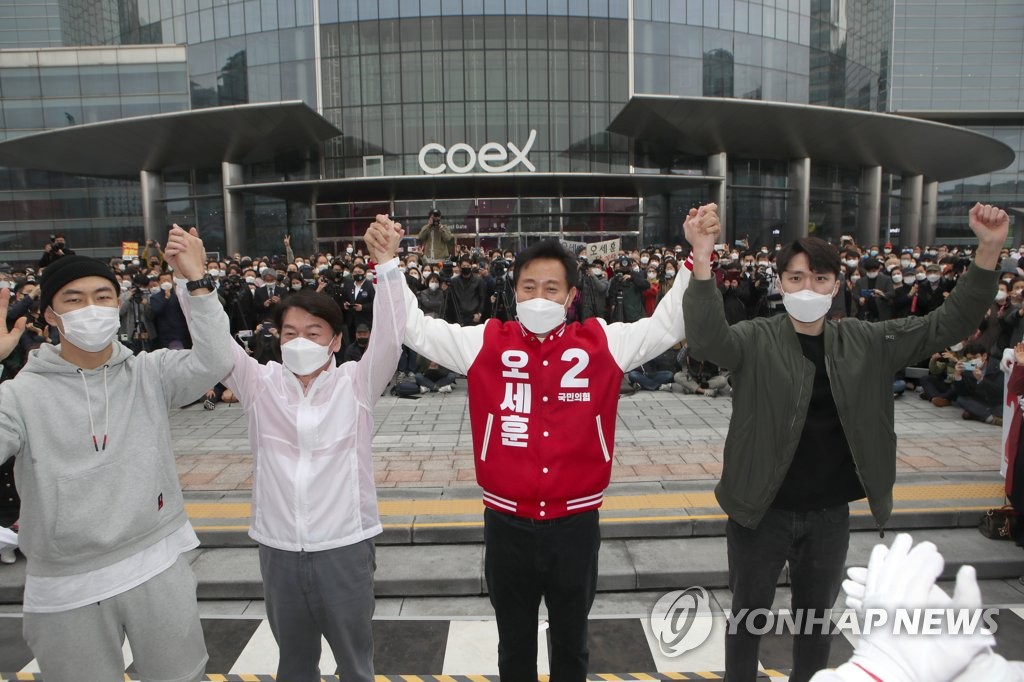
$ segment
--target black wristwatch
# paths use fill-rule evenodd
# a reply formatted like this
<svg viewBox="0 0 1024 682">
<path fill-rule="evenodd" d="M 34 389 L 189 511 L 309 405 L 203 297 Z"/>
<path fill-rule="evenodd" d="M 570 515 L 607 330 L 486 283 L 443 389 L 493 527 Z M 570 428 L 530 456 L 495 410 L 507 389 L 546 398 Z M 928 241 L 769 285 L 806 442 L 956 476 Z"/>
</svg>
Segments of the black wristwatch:
<svg viewBox="0 0 1024 682">
<path fill-rule="evenodd" d="M 215 291 L 215 284 L 213 280 L 209 275 L 205 275 L 203 278 L 186 282 L 186 287 L 187 291 L 192 292 L 201 289 L 207 289 L 212 292 Z"/>
</svg>

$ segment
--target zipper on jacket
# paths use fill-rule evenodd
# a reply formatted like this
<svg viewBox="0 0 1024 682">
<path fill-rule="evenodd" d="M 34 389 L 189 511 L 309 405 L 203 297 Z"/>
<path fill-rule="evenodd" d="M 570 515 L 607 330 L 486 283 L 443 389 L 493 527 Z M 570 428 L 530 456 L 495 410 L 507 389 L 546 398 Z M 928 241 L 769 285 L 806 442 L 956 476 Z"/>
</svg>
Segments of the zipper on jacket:
<svg viewBox="0 0 1024 682">
<path fill-rule="evenodd" d="M 306 499 L 308 495 L 308 479 L 312 453 L 303 451 L 302 439 L 302 431 L 310 432 L 305 427 L 303 416 L 307 416 L 306 412 L 311 409 L 310 396 L 303 394 L 298 409 L 297 421 L 299 456 L 295 479 L 295 522 L 300 550 L 304 552 L 307 538 L 307 510 Z"/>
<path fill-rule="evenodd" d="M 492 430 L 494 415 L 489 413 L 482 444 L 480 462 L 486 461 L 486 457 Z"/>
<path fill-rule="evenodd" d="M 601 415 L 596 415 L 596 422 L 597 432 L 601 449 L 604 457 L 605 462 L 609 462 L 611 458 L 608 449 L 602 426 L 602 420 Z"/>
</svg>

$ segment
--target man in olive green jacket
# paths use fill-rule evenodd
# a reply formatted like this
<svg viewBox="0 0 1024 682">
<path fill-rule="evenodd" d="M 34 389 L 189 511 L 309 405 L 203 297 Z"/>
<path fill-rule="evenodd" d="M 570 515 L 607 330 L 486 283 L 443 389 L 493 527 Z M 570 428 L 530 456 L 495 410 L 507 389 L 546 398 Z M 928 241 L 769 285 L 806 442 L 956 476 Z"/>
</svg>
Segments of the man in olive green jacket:
<svg viewBox="0 0 1024 682">
<path fill-rule="evenodd" d="M 853 319 L 826 322 L 825 317 L 838 290 L 839 256 L 835 248 L 817 237 L 799 239 L 778 252 L 777 267 L 787 315 L 741 322 L 730 327 L 710 268 L 715 236 L 702 234 L 695 227 L 698 216 L 718 208 L 713 204 L 692 210 L 683 226 L 693 249 L 693 276 L 683 299 L 688 345 L 693 356 L 731 370 L 733 385 L 733 412 L 725 447 L 722 477 L 715 497 L 728 515 L 727 535 L 733 621 L 726 636 L 726 669 L 729 682 L 753 681 L 757 673 L 759 637 L 751 634 L 749 625 L 761 626 L 757 618 L 748 623 L 749 611 L 771 608 L 779 574 L 789 561 L 793 608 L 820 619 L 836 600 L 841 584 L 849 540 L 849 502 L 866 497 L 879 530 L 891 515 L 896 458 L 892 386 L 894 372 L 972 334 L 993 300 L 997 289 L 999 252 L 1008 235 L 1008 215 L 996 207 L 976 205 L 970 211 L 970 227 L 979 240 L 976 258 L 944 304 L 928 316 L 869 323 Z M 830 640 L 825 632 L 795 635 L 792 682 L 806 682 L 817 670 L 827 667 Z"/>
</svg>

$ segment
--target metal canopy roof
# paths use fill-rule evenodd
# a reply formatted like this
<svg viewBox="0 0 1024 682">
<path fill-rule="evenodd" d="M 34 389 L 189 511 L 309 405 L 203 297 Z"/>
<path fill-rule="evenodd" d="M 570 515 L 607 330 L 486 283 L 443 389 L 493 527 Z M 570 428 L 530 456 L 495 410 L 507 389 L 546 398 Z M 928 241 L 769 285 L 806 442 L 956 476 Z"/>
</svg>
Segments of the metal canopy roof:
<svg viewBox="0 0 1024 682">
<path fill-rule="evenodd" d="M 689 184 L 719 181 L 723 178 L 700 175 L 565 173 L 532 172 L 528 173 L 481 173 L 370 177 L 323 180 L 309 180 L 231 185 L 227 189 L 299 201 L 313 199 L 320 202 L 339 201 L 385 201 L 393 199 L 429 199 L 501 196 L 637 196 L 671 192 Z"/>
<path fill-rule="evenodd" d="M 1014 161 L 1015 153 L 1009 146 L 982 134 L 941 123 L 895 115 L 826 107 L 728 98 L 700 98 L 657 96 L 634 96 L 611 122 L 608 130 L 642 141 L 696 155 L 720 153 L 753 158 L 793 159 L 806 157 L 850 167 L 881 166 L 887 170 L 905 174 L 920 174 L 931 180 L 945 181 L 1004 169 Z"/>
<path fill-rule="evenodd" d="M 138 177 L 139 170 L 172 171 L 219 166 L 222 161 L 245 163 L 269 160 L 281 155 L 299 152 L 342 133 L 301 101 L 217 107 L 71 126 L 15 138 L 0 143 L 0 166 L 19 167 L 105 177 Z"/>
</svg>

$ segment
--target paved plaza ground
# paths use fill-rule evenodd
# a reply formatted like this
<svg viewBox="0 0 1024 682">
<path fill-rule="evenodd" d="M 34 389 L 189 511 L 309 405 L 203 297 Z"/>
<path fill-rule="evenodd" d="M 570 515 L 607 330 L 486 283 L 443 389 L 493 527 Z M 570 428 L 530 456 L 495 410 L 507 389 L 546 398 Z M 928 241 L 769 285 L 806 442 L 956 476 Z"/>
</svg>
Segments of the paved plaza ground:
<svg viewBox="0 0 1024 682">
<path fill-rule="evenodd" d="M 720 475 L 724 442 L 731 412 L 730 398 L 708 398 L 665 392 L 642 392 L 620 398 L 612 483 L 715 479 Z M 470 426 L 464 380 L 451 394 L 429 394 L 415 400 L 382 396 L 375 409 L 374 464 L 378 488 L 457 487 L 475 485 Z M 938 408 L 910 393 L 895 402 L 896 431 L 898 436 L 898 472 L 998 471 L 1001 451 L 1000 428 L 962 419 L 956 407 Z M 220 405 L 212 412 L 195 405 L 172 412 L 172 434 L 182 483 L 185 490 L 246 490 L 251 488 L 251 464 L 246 415 L 240 405 Z"/>
</svg>

